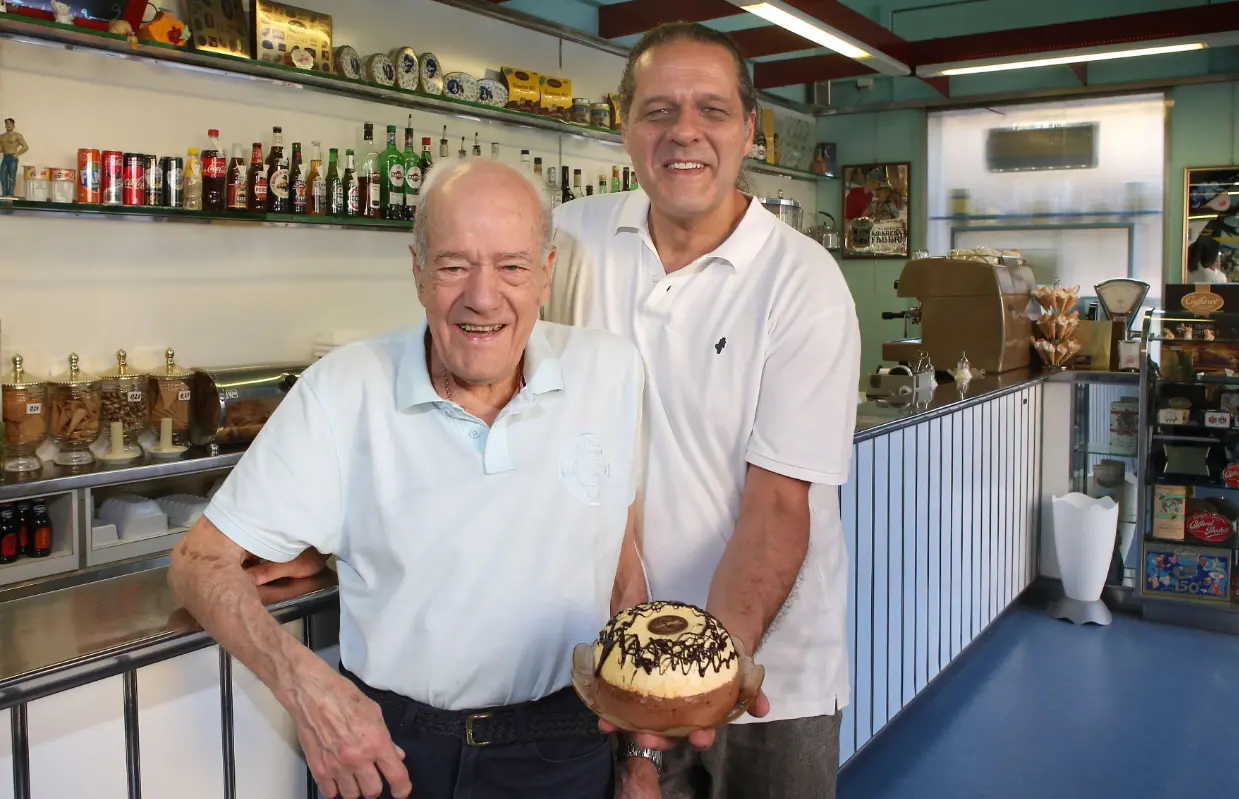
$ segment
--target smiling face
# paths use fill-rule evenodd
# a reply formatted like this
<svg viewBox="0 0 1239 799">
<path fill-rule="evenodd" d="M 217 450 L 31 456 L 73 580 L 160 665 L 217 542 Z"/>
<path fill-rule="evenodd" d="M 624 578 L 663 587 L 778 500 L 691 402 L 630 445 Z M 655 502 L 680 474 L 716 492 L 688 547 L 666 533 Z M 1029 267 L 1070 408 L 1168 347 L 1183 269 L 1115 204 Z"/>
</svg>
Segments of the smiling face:
<svg viewBox="0 0 1239 799">
<path fill-rule="evenodd" d="M 554 253 L 545 255 L 541 204 L 531 185 L 509 167 L 485 162 L 471 164 L 424 192 L 423 212 L 428 214 L 425 263 L 421 264 L 414 249 L 414 267 L 419 299 L 424 307 L 436 355 L 458 381 L 473 385 L 489 385 L 506 380 L 516 373 L 541 305 L 548 297 Z"/>
<path fill-rule="evenodd" d="M 755 114 L 745 114 L 740 94 L 736 60 L 724 46 L 682 38 L 658 45 L 645 52 L 634 65 L 635 90 L 629 117 L 624 128 L 625 148 L 632 160 L 641 186 L 650 198 L 653 210 L 674 219 L 689 220 L 717 211 L 731 195 L 744 160 L 751 147 Z"/>
</svg>

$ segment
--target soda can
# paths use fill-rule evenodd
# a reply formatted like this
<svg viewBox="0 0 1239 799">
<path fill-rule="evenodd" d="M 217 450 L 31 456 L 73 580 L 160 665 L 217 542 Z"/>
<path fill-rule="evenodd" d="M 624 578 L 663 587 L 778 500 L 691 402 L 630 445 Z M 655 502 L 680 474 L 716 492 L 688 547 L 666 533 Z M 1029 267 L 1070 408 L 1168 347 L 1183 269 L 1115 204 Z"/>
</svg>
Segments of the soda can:
<svg viewBox="0 0 1239 799">
<path fill-rule="evenodd" d="M 158 157 L 154 155 L 145 155 L 145 181 L 144 204 L 150 206 L 158 206 L 162 204 L 163 196 L 163 174 Z"/>
<path fill-rule="evenodd" d="M 100 151 L 92 149 L 78 149 L 78 160 L 76 200 L 79 203 L 99 203 L 101 193 L 100 189 L 101 177 L 101 156 Z"/>
<path fill-rule="evenodd" d="M 103 205 L 122 205 L 124 181 L 123 175 L 124 165 L 123 153 L 117 151 L 102 151 L 101 158 L 100 191 Z"/>
<path fill-rule="evenodd" d="M 161 160 L 162 180 L 162 189 L 161 204 L 166 207 L 179 208 L 183 205 L 183 174 L 182 159 L 178 157 L 165 157 Z"/>
<path fill-rule="evenodd" d="M 141 206 L 145 204 L 145 189 L 146 181 L 145 177 L 146 163 L 145 156 L 140 154 L 126 153 L 123 157 L 123 204 L 127 206 Z"/>
</svg>

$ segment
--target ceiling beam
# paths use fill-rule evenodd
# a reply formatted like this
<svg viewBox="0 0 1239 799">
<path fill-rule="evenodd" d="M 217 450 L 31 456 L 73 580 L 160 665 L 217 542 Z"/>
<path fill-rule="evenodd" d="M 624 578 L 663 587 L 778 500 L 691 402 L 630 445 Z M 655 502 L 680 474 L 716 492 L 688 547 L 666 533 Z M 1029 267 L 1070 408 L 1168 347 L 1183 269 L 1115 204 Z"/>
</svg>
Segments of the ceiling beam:
<svg viewBox="0 0 1239 799">
<path fill-rule="evenodd" d="M 792 85 L 827 80 L 841 79 L 876 74 L 872 69 L 853 59 L 837 54 L 828 54 L 776 61 L 754 63 L 754 84 L 758 89 Z M 817 76 L 810 80 L 809 75 Z"/>
<path fill-rule="evenodd" d="M 1239 30 L 1239 2 L 1233 1 L 1214 4 L 1072 22 L 979 34 L 916 41 L 911 43 L 910 65 L 940 64 L 987 58 L 997 58 L 1087 47 L 1114 46 L 1156 40 L 1197 36 Z"/>
<path fill-rule="evenodd" d="M 779 26 L 769 25 L 730 32 L 727 34 L 739 48 L 744 57 L 750 59 L 802 50 L 817 49 L 819 45 Z"/>
<path fill-rule="evenodd" d="M 665 22 L 677 21 L 702 22 L 747 13 L 725 0 L 628 0 L 624 2 L 598 6 L 598 32 L 602 38 L 611 39 L 643 33 Z"/>
</svg>

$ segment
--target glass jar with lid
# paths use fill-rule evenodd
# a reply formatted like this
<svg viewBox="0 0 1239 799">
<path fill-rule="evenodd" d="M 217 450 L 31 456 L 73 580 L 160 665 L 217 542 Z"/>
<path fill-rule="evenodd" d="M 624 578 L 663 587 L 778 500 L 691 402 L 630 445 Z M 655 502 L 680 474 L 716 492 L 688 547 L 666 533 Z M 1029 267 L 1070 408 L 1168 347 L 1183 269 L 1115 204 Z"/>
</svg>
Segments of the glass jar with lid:
<svg viewBox="0 0 1239 799">
<path fill-rule="evenodd" d="M 3 398 L 3 414 L 6 450 L 3 469 L 13 472 L 30 472 L 40 470 L 42 465 L 35 453 L 47 436 L 46 384 L 33 379 L 25 373 L 22 355 L 18 354 L 12 357 L 12 371 L 6 375 L 0 387 Z"/>
<path fill-rule="evenodd" d="M 128 364 L 126 350 L 117 350 L 117 368 L 102 375 L 102 422 L 104 431 L 110 430 L 114 422 L 121 422 L 124 444 L 133 456 L 142 454 L 137 439 L 148 429 L 150 410 L 150 383 L 148 374 L 134 370 Z"/>
<path fill-rule="evenodd" d="M 94 459 L 89 446 L 99 437 L 101 409 L 101 383 L 100 378 L 81 370 L 78 355 L 74 353 L 69 356 L 69 370 L 48 381 L 47 397 L 51 439 L 60 447 L 55 462 L 65 466 L 79 466 L 92 463 Z"/>
<path fill-rule="evenodd" d="M 165 366 L 151 374 L 152 395 L 150 406 L 150 423 L 158 434 L 163 418 L 171 419 L 173 443 L 178 446 L 188 446 L 189 420 L 192 396 L 192 372 L 178 367 L 175 361 L 175 351 L 170 348 L 165 351 Z"/>
</svg>

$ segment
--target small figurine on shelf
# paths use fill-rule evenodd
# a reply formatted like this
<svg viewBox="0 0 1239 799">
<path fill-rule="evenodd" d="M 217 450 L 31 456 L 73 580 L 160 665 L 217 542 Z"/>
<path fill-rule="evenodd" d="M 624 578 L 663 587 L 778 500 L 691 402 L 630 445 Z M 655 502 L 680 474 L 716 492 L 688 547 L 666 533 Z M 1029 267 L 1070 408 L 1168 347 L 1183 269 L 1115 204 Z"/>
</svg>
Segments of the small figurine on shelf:
<svg viewBox="0 0 1239 799">
<path fill-rule="evenodd" d="M 117 35 L 125 36 L 128 44 L 131 48 L 136 50 L 138 46 L 138 38 L 129 22 L 123 19 L 117 19 L 110 22 L 108 26 L 108 32 Z"/>
<path fill-rule="evenodd" d="M 11 199 L 15 199 L 16 180 L 18 172 L 18 158 L 27 152 L 29 148 L 23 136 L 15 130 L 15 120 L 7 117 L 4 121 L 4 133 L 0 135 L 0 197 Z"/>
<path fill-rule="evenodd" d="M 61 24 L 70 25 L 74 25 L 74 17 L 69 3 L 52 0 L 50 4 L 54 15 L 55 22 Z"/>
</svg>

